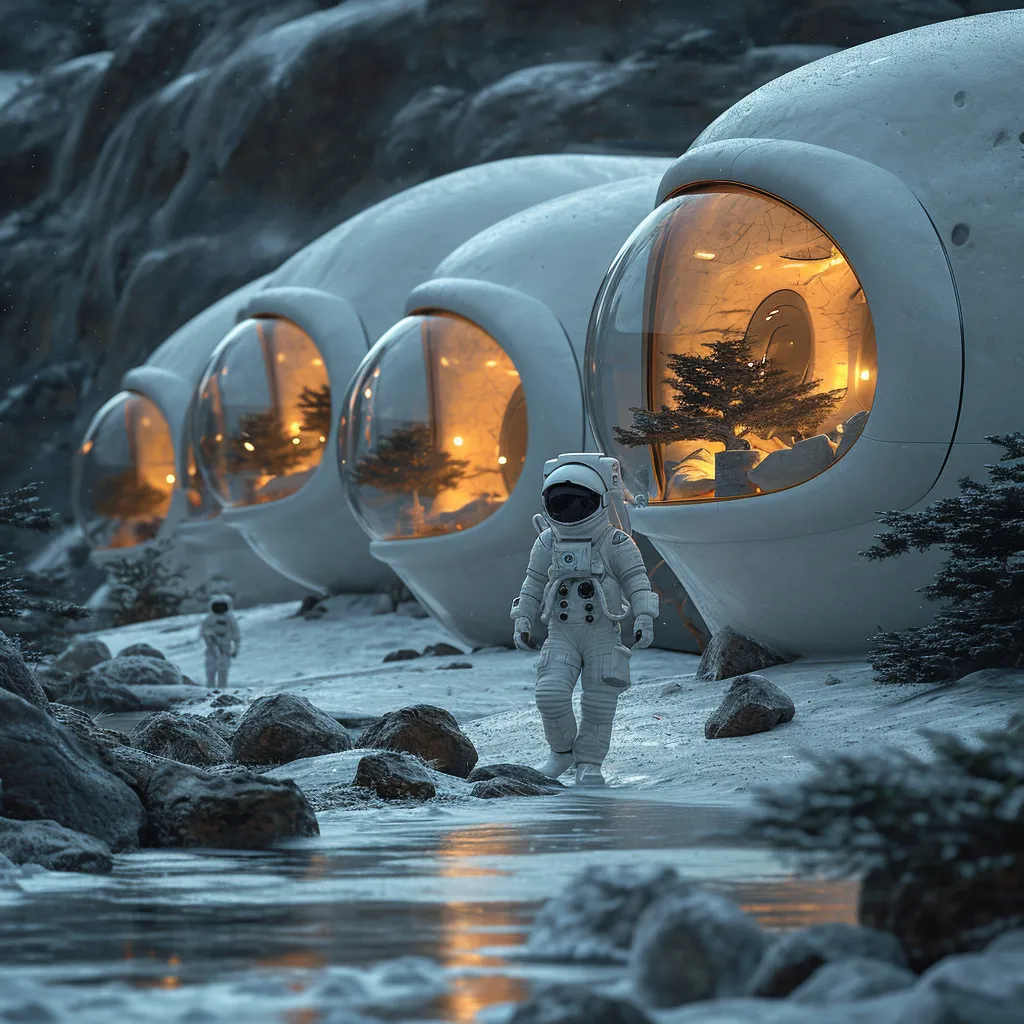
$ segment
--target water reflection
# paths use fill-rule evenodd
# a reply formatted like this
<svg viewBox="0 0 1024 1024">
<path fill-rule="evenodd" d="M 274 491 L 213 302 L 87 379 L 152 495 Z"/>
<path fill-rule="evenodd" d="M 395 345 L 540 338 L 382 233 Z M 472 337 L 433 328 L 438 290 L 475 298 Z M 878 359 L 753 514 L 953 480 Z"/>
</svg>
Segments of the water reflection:
<svg viewBox="0 0 1024 1024">
<path fill-rule="evenodd" d="M 515 959 L 539 904 L 589 863 L 672 863 L 683 876 L 730 896 L 772 930 L 785 930 L 825 921 L 855 921 L 856 887 L 848 883 L 796 880 L 765 868 L 764 856 L 728 838 L 738 819 L 736 812 L 621 799 L 580 799 L 570 793 L 555 801 L 510 801 L 499 806 L 466 805 L 425 814 L 422 808 L 326 815 L 320 841 L 264 854 L 160 851 L 120 858 L 114 877 L 73 882 L 68 876 L 41 876 L 28 888 L 36 894 L 8 907 L 0 923 L 0 966 L 42 969 L 48 981 L 75 985 L 122 981 L 156 1001 L 233 979 L 260 977 L 300 1005 L 275 1019 L 311 1023 L 346 1000 L 375 1018 L 473 1022 L 490 1006 L 523 1000 L 533 982 L 551 977 L 551 968 Z M 438 966 L 433 982 L 369 988 L 351 977 L 331 978 L 329 1000 L 324 978 L 338 971 L 369 971 L 382 963 L 408 957 L 425 958 Z M 557 966 L 557 980 L 584 980 L 595 969 Z"/>
</svg>

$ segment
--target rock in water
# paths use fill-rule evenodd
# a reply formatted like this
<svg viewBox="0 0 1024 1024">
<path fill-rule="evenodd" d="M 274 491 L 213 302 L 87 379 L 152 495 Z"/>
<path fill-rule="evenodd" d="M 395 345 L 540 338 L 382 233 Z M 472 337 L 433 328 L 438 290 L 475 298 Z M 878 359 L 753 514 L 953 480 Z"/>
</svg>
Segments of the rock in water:
<svg viewBox="0 0 1024 1024">
<path fill-rule="evenodd" d="M 571 985 L 555 985 L 543 989 L 515 1008 L 508 1024 L 650 1024 L 649 1018 L 634 1005 L 626 1000 L 599 994 L 581 986 Z"/>
<path fill-rule="evenodd" d="M 521 796 L 539 796 L 550 795 L 563 791 L 566 787 L 556 780 L 552 780 L 535 769 L 526 766 L 513 764 L 497 764 L 477 767 L 470 774 L 467 781 L 474 784 L 471 792 L 474 797 L 488 799 Z"/>
<path fill-rule="evenodd" d="M 755 921 L 728 899 L 713 893 L 695 891 L 658 899 L 648 908 L 637 925 L 631 960 L 631 972 L 635 989 L 646 1003 L 657 1008 L 667 1008 L 697 1001 L 738 996 L 744 992 L 768 945 L 768 938 Z"/>
<path fill-rule="evenodd" d="M 201 717 L 173 712 L 158 712 L 140 721 L 131 732 L 130 744 L 141 750 L 179 762 L 200 767 L 207 767 L 232 761 L 232 748 L 214 727 Z"/>
<path fill-rule="evenodd" d="M 103 842 L 93 836 L 70 830 L 52 820 L 22 821 L 0 818 L 0 851 L 15 864 L 37 864 L 51 871 L 94 873 L 110 873 L 113 863 L 110 848 Z"/>
<path fill-rule="evenodd" d="M 745 736 L 768 731 L 779 724 L 791 721 L 795 714 L 795 707 L 788 695 L 764 676 L 752 674 L 740 676 L 734 680 L 717 709 L 711 715 L 704 726 L 706 739 L 712 739 Z"/>
<path fill-rule="evenodd" d="M 96 665 L 111 659 L 111 653 L 109 647 L 102 641 L 95 638 L 81 637 L 74 640 L 53 662 L 53 668 L 60 672 L 75 675 L 87 671 Z"/>
<path fill-rule="evenodd" d="M 910 988 L 917 982 L 917 976 L 906 968 L 889 962 L 861 957 L 856 957 L 825 964 L 820 967 L 804 982 L 795 989 L 790 997 L 792 1002 L 810 1005 L 827 1005 L 850 1002 L 889 994 Z"/>
<path fill-rule="evenodd" d="M 695 674 L 697 681 L 718 681 L 754 672 L 786 662 L 790 660 L 768 647 L 727 627 L 714 634 L 704 651 Z"/>
<path fill-rule="evenodd" d="M 14 694 L 42 710 L 48 710 L 48 701 L 47 696 L 39 682 L 25 664 L 18 648 L 6 635 L 0 632 L 0 690 Z"/>
<path fill-rule="evenodd" d="M 316 817 L 303 793 L 290 781 L 266 778 L 241 768 L 229 774 L 214 774 L 178 765 L 167 765 L 153 774 L 145 788 L 145 804 L 150 818 L 145 837 L 147 845 L 159 847 L 197 847 L 227 849 L 263 849 L 282 839 L 320 835 Z"/>
<path fill-rule="evenodd" d="M 127 735 L 118 731 L 105 729 L 97 724 L 88 713 L 82 710 L 57 703 L 50 703 L 50 713 L 54 719 L 81 739 L 101 749 L 107 749 L 130 744 L 129 739 Z"/>
<path fill-rule="evenodd" d="M 854 959 L 869 959 L 904 968 L 907 961 L 897 939 L 887 932 L 839 923 L 810 926 L 783 936 L 767 952 L 750 983 L 750 993 L 755 996 L 783 998 L 789 995 L 824 965 Z"/>
<path fill-rule="evenodd" d="M 164 661 L 167 660 L 165 654 L 150 644 L 143 642 L 139 642 L 126 647 L 118 653 L 117 657 L 120 658 L 138 656 L 151 658 Z"/>
<path fill-rule="evenodd" d="M 52 819 L 67 828 L 99 838 L 116 851 L 138 848 L 138 832 L 144 823 L 143 807 L 128 785 L 103 767 L 97 753 L 41 710 L 13 695 L 0 690 L 0 761 L 3 787 L 0 793 L 0 815 L 20 820 Z"/>
<path fill-rule="evenodd" d="M 425 801 L 435 798 L 437 791 L 422 762 L 410 755 L 389 751 L 365 755 L 359 762 L 352 785 L 372 792 L 378 797 L 385 800 L 410 800 Z"/>
<path fill-rule="evenodd" d="M 526 944 L 526 951 L 532 958 L 551 961 L 567 961 L 627 964 L 638 921 L 651 904 L 667 894 L 679 892 L 686 888 L 673 869 L 655 866 L 612 866 L 589 868 L 571 882 L 561 894 L 548 901 L 537 913 Z"/>
<path fill-rule="evenodd" d="M 378 722 L 368 727 L 358 741 L 357 747 L 391 750 L 414 754 L 444 773 L 466 779 L 478 762 L 478 755 L 474 745 L 459 727 L 454 717 L 443 709 L 428 705 L 416 705 L 385 714 Z"/>
<path fill-rule="evenodd" d="M 280 765 L 294 760 L 347 750 L 352 746 L 351 736 L 346 729 L 324 711 L 314 706 L 305 698 L 290 693 L 280 693 L 259 698 L 252 702 L 240 722 L 232 740 L 233 757 L 241 764 Z"/>
</svg>

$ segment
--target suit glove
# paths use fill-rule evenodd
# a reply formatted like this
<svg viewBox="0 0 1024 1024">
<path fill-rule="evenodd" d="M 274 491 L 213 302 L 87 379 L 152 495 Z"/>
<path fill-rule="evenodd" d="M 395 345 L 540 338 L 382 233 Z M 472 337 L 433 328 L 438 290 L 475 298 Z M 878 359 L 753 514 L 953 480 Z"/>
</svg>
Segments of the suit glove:
<svg viewBox="0 0 1024 1024">
<path fill-rule="evenodd" d="M 634 623 L 634 637 L 635 641 L 634 646 L 639 649 L 650 647 L 654 639 L 654 625 L 652 617 L 646 614 L 641 614 L 636 617 Z"/>
<path fill-rule="evenodd" d="M 527 617 L 520 617 L 515 620 L 514 627 L 514 642 L 517 649 L 524 651 L 530 651 L 535 649 L 531 643 L 532 621 Z"/>
</svg>

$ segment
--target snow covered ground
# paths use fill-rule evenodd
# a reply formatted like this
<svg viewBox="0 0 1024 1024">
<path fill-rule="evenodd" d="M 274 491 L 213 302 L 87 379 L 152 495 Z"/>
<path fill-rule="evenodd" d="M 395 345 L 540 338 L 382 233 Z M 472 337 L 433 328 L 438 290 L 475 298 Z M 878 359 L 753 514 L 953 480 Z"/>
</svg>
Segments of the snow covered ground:
<svg viewBox="0 0 1024 1024">
<path fill-rule="evenodd" d="M 705 740 L 703 725 L 728 685 L 695 681 L 696 656 L 656 650 L 637 651 L 632 658 L 633 687 L 622 696 L 606 772 L 612 798 L 622 789 L 644 789 L 644 798 L 686 803 L 736 804 L 747 801 L 756 785 L 790 782 L 809 769 L 808 753 L 822 755 L 861 746 L 893 745 L 924 754 L 927 748 L 921 729 L 947 730 L 966 735 L 1003 724 L 1011 713 L 1024 707 L 1024 672 L 986 671 L 951 685 L 894 687 L 874 684 L 869 667 L 861 661 L 801 661 L 765 670 L 764 674 L 790 695 L 797 709 L 793 722 L 754 737 Z M 492 648 L 469 654 L 384 663 L 384 655 L 401 648 L 419 650 L 442 641 L 459 646 L 435 621 L 399 615 L 374 615 L 372 598 L 332 598 L 326 617 L 309 621 L 294 616 L 295 604 L 261 606 L 239 613 L 244 642 L 230 679 L 231 688 L 246 697 L 288 689 L 333 713 L 366 717 L 414 703 L 433 703 L 453 712 L 477 747 L 482 763 L 506 762 L 535 763 L 543 759 L 544 743 L 532 696 L 536 654 Z M 202 649 L 198 640 L 199 615 L 182 617 L 97 633 L 115 653 L 129 644 L 144 640 L 163 650 L 192 680 L 203 680 Z M 471 669 L 448 669 L 453 662 L 472 665 Z M 830 675 L 842 681 L 831 686 L 824 681 Z M 679 692 L 662 693 L 674 682 Z"/>
</svg>

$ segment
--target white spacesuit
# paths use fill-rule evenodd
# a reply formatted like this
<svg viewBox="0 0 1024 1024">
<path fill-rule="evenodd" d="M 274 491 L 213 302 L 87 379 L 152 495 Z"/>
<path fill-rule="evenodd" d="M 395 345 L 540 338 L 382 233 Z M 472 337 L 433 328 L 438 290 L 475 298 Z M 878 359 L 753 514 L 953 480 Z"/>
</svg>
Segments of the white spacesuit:
<svg viewBox="0 0 1024 1024">
<path fill-rule="evenodd" d="M 548 636 L 541 650 L 535 695 L 552 755 L 539 770 L 556 779 L 575 764 L 577 785 L 604 785 L 600 767 L 607 753 L 619 695 L 630 686 L 630 650 L 621 643 L 620 621 L 634 616 L 635 647 L 648 647 L 653 641 L 653 622 L 659 611 L 659 598 L 652 590 L 642 557 L 631 537 L 618 461 L 597 453 L 571 453 L 546 462 L 543 492 L 544 515 L 533 518 L 539 536 L 533 547 L 525 580 L 511 610 L 516 647 L 529 651 L 533 622 L 538 618 L 548 626 Z M 577 727 L 571 695 L 582 673 L 581 721 Z"/>
<path fill-rule="evenodd" d="M 208 688 L 224 688 L 227 684 L 230 661 L 238 654 L 241 639 L 239 625 L 232 610 L 233 602 L 231 596 L 224 594 L 216 594 L 211 597 L 209 604 L 209 613 L 203 620 L 199 634 L 206 645 L 205 662 Z"/>
</svg>

